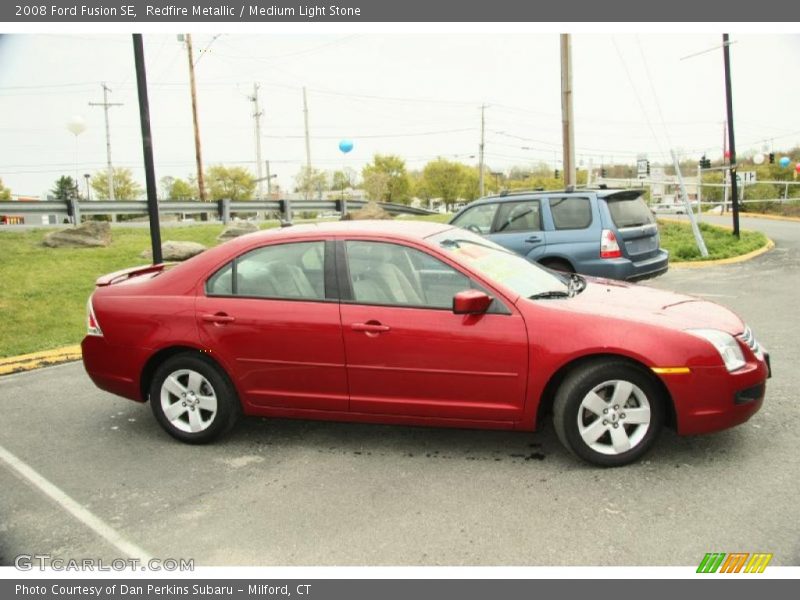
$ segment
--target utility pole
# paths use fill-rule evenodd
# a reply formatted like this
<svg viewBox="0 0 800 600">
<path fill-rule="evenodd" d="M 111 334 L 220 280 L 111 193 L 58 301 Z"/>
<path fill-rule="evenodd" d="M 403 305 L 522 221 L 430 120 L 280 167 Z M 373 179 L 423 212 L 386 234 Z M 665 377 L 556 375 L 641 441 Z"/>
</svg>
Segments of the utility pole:
<svg viewBox="0 0 800 600">
<path fill-rule="evenodd" d="M 257 172 L 257 197 L 259 200 L 263 199 L 263 185 L 261 143 L 261 133 L 260 120 L 263 113 L 260 109 L 258 95 L 259 85 L 254 82 L 253 91 L 253 95 L 248 97 L 253 103 L 254 107 L 253 116 L 255 124 L 255 144 Z"/>
<path fill-rule="evenodd" d="M 197 178 L 200 201 L 207 201 L 204 179 L 201 146 L 198 118 L 195 75 L 192 42 L 191 34 L 185 34 L 185 39 L 188 57 L 189 72 L 190 78 L 191 99 L 193 120 L 197 170 Z"/>
<path fill-rule="evenodd" d="M 729 36 L 726 32 L 723 36 L 723 50 L 725 81 L 727 113 L 729 145 L 730 159 L 730 176 L 732 199 L 733 227 L 733 235 L 739 238 L 740 233 L 739 228 L 739 215 L 738 196 L 737 175 L 733 112 L 730 68 Z"/>
<path fill-rule="evenodd" d="M 153 157 L 148 94 L 147 90 L 146 71 L 142 38 L 142 34 L 133 34 L 133 45 L 134 53 L 142 137 L 148 207 L 153 264 L 163 263 L 156 182 Z"/>
<path fill-rule="evenodd" d="M 115 194 L 113 182 L 113 170 L 111 154 L 110 126 L 109 123 L 109 107 L 114 106 L 122 106 L 122 103 L 112 103 L 108 101 L 108 92 L 111 91 L 104 81 L 101 85 L 103 92 L 103 102 L 89 102 L 89 106 L 102 106 L 104 110 L 107 153 L 107 171 L 109 194 L 109 200 L 115 201 Z"/>
<path fill-rule="evenodd" d="M 561 80 L 562 102 L 562 129 L 563 151 L 563 164 L 565 188 L 569 190 L 574 189 L 577 183 L 576 176 L 574 141 L 573 116 L 572 77 L 571 52 L 571 34 L 561 34 L 560 38 L 561 48 Z"/>
<path fill-rule="evenodd" d="M 268 199 L 271 199 L 272 195 L 272 188 L 271 179 L 272 177 L 270 171 L 270 161 L 266 161 L 266 171 L 267 187 L 267 191 Z"/>
<path fill-rule="evenodd" d="M 479 193 L 480 197 L 484 197 L 484 158 L 485 136 L 485 111 L 486 105 L 481 105 L 481 129 L 479 151 Z"/>
<path fill-rule="evenodd" d="M 306 161 L 306 168 L 310 175 L 311 167 L 310 137 L 309 132 L 308 107 L 307 100 L 306 88 L 303 87 L 303 109 L 304 115 L 305 137 Z"/>
</svg>

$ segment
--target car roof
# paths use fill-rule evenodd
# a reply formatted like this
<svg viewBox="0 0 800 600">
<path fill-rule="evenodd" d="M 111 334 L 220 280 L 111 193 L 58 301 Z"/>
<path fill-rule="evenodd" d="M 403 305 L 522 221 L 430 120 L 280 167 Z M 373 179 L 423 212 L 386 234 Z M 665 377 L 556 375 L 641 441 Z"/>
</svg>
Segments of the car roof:
<svg viewBox="0 0 800 600">
<path fill-rule="evenodd" d="M 564 196 L 584 196 L 588 193 L 604 199 L 633 199 L 642 195 L 646 191 L 642 188 L 613 189 L 607 188 L 579 188 L 572 190 L 559 189 L 543 190 L 528 190 L 512 191 L 482 198 L 470 203 L 468 206 L 480 203 L 489 202 L 505 202 L 522 200 L 528 198 L 532 198 L 555 195 Z"/>
<path fill-rule="evenodd" d="M 281 237 L 315 237 L 321 235 L 330 235 L 337 237 L 352 235 L 373 235 L 378 234 L 387 235 L 395 238 L 414 239 L 423 239 L 440 232 L 452 229 L 452 225 L 441 223 L 411 220 L 354 220 L 350 221 L 337 221 L 313 223 L 307 223 L 274 229 L 269 229 L 247 235 L 250 240 L 256 236 L 268 238 Z"/>
</svg>

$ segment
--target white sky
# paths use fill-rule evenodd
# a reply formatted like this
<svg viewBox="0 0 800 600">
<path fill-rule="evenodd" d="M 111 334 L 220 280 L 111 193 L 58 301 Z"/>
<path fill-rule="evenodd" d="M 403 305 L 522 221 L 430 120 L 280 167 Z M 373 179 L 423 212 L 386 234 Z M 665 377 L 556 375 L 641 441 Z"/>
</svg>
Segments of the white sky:
<svg viewBox="0 0 800 600">
<path fill-rule="evenodd" d="M 242 164 L 256 172 L 252 105 L 247 98 L 258 81 L 262 106 L 262 152 L 282 186 L 289 187 L 305 160 L 301 87 L 308 86 L 312 165 L 328 170 L 349 166 L 359 171 L 375 152 L 399 154 L 411 170 L 438 156 L 476 165 L 479 139 L 479 105 L 486 103 L 486 163 L 493 171 L 543 161 L 560 165 L 561 128 L 559 42 L 557 33 L 415 34 L 225 34 L 215 39 L 206 33 L 193 36 L 196 52 L 208 47 L 196 67 L 204 164 Z M 15 194 L 44 194 L 61 174 L 75 175 L 75 139 L 65 126 L 73 115 L 84 116 L 89 128 L 77 140 L 78 173 L 94 173 L 106 166 L 103 110 L 87 103 L 102 101 L 101 80 L 112 88 L 111 101 L 125 104 L 110 110 L 113 164 L 130 167 L 143 185 L 142 154 L 131 35 L 80 34 L 0 35 L 0 177 Z M 671 146 L 692 157 L 721 155 L 725 106 L 721 49 L 685 60 L 681 58 L 720 45 L 720 34 L 577 34 L 572 37 L 577 161 L 634 164 L 637 153 L 647 153 L 652 162 L 666 161 Z M 760 150 L 773 139 L 776 149 L 800 145 L 800 76 L 800 35 L 732 34 L 733 89 L 738 153 Z M 194 152 L 186 51 L 175 35 L 144 34 L 157 178 L 169 175 L 185 178 L 194 173 Z M 344 157 L 337 147 L 341 138 L 353 139 L 355 149 Z"/>
</svg>

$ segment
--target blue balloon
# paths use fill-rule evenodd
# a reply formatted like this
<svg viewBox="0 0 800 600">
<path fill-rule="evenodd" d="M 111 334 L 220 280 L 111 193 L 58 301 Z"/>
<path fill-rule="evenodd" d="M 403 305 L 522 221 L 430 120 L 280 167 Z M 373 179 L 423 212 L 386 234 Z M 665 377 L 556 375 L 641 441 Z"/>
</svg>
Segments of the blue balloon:
<svg viewBox="0 0 800 600">
<path fill-rule="evenodd" d="M 780 159 L 779 163 L 782 168 L 785 168 L 789 166 L 791 161 L 789 157 L 785 156 Z"/>
<path fill-rule="evenodd" d="M 344 153 L 349 153 L 353 149 L 354 145 L 353 141 L 345 139 L 339 142 L 339 147 L 340 151 Z"/>
</svg>

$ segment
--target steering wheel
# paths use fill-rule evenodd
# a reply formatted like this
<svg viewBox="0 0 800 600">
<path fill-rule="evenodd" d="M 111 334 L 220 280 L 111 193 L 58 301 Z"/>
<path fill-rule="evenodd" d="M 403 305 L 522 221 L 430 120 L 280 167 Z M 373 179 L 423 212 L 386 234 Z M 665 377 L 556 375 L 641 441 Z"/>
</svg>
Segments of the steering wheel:
<svg viewBox="0 0 800 600">
<path fill-rule="evenodd" d="M 465 227 L 466 230 L 470 231 L 479 235 L 483 235 L 483 233 L 479 227 L 474 224 L 470 224 Z"/>
</svg>

